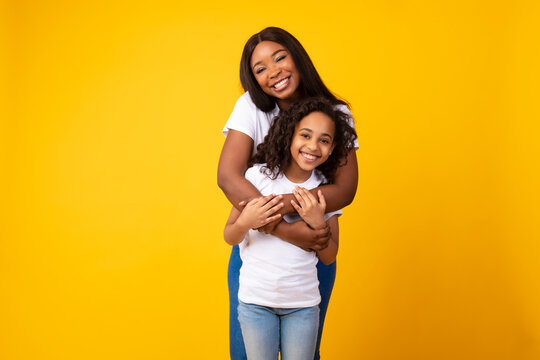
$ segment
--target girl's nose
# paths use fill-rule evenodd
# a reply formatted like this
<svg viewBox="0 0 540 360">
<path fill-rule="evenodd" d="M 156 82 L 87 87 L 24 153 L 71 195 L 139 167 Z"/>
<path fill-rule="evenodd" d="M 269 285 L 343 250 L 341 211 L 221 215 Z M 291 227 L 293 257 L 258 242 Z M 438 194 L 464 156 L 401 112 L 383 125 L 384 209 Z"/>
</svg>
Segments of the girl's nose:
<svg viewBox="0 0 540 360">
<path fill-rule="evenodd" d="M 307 147 L 308 149 L 313 151 L 317 149 L 317 142 L 315 141 L 309 141 L 307 145 Z"/>
</svg>

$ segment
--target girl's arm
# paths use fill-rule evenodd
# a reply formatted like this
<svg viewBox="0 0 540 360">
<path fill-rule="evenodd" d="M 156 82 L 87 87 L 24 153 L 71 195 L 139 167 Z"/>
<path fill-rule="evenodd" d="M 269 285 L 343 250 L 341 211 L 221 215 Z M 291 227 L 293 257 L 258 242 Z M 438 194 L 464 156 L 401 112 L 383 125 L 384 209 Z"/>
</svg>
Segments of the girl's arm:
<svg viewBox="0 0 540 360">
<path fill-rule="evenodd" d="M 326 265 L 333 263 L 336 259 L 337 254 L 338 250 L 339 240 L 339 235 L 338 216 L 336 215 L 331 216 L 326 222 L 330 228 L 331 235 L 330 240 L 327 247 L 323 250 L 317 251 L 317 255 L 322 262 Z"/>
<path fill-rule="evenodd" d="M 324 249 L 317 251 L 318 258 L 326 265 L 329 265 L 335 261 L 337 255 L 339 239 L 338 215 L 334 215 L 325 221 L 324 216 L 327 205 L 325 198 L 321 190 L 317 190 L 317 197 L 304 188 L 298 187 L 293 192 L 296 201 L 291 201 L 292 205 L 307 224 L 316 229 L 320 229 L 328 226 L 330 229 L 330 240 L 327 247 Z"/>
<path fill-rule="evenodd" d="M 234 207 L 232 207 L 230 214 L 225 226 L 224 231 L 224 240 L 230 245 L 236 245 L 240 243 L 250 228 L 242 228 L 241 224 L 236 224 L 236 221 L 241 213 L 239 210 Z"/>
<path fill-rule="evenodd" d="M 252 228 L 263 226 L 269 222 L 277 219 L 281 216 L 280 214 L 272 215 L 284 205 L 278 202 L 282 199 L 280 195 L 276 196 L 272 194 L 267 196 L 257 198 L 249 201 L 241 212 L 237 209 L 233 207 L 224 229 L 224 238 L 227 243 L 231 245 L 239 244 L 244 238 L 247 232 Z"/>
</svg>

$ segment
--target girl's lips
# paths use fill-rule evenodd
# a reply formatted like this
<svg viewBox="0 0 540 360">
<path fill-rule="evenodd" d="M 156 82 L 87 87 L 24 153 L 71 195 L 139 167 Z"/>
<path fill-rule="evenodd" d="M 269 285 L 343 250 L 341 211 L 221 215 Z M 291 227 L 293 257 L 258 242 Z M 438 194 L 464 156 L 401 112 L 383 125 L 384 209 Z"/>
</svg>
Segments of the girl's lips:
<svg viewBox="0 0 540 360">
<path fill-rule="evenodd" d="M 315 161 L 320 157 L 318 156 L 303 152 L 300 152 L 300 153 L 304 159 L 308 162 L 313 162 Z"/>
</svg>

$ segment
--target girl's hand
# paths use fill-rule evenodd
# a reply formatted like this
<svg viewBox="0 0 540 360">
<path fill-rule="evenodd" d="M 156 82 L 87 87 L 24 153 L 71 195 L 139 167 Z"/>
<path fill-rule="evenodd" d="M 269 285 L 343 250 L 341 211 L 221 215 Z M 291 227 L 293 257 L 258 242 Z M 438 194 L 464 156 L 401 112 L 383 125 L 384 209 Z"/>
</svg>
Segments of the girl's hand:
<svg viewBox="0 0 540 360">
<path fill-rule="evenodd" d="M 236 221 L 237 224 L 242 227 L 248 229 L 253 229 L 258 228 L 267 224 L 280 218 L 281 214 L 275 214 L 278 210 L 282 208 L 284 204 L 280 202 L 282 196 L 273 194 L 253 199 L 247 203 Z"/>
<path fill-rule="evenodd" d="M 304 188 L 298 187 L 292 192 L 298 202 L 291 200 L 291 204 L 306 223 L 314 229 L 320 229 L 325 228 L 326 224 L 324 217 L 326 206 L 325 198 L 320 190 L 317 192 L 319 198 L 318 200 L 308 191 Z"/>
</svg>

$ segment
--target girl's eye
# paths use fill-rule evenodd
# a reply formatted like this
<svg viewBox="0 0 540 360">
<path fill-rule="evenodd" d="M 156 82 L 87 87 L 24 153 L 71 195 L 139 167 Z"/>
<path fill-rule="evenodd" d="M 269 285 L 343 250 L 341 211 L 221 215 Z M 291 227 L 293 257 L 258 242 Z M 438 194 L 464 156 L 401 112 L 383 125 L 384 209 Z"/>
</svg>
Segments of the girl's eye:
<svg viewBox="0 0 540 360">
<path fill-rule="evenodd" d="M 322 139 L 321 142 L 325 144 L 328 144 L 330 142 L 326 139 Z"/>
<path fill-rule="evenodd" d="M 276 62 L 278 62 L 286 58 L 288 56 L 286 55 L 281 55 L 276 58 Z"/>
<path fill-rule="evenodd" d="M 265 68 L 263 67 L 259 67 L 261 68 L 257 68 L 255 71 L 255 74 L 259 74 L 265 70 Z"/>
<path fill-rule="evenodd" d="M 308 139 L 309 139 L 309 135 L 307 134 L 300 134 L 300 136 L 305 138 Z"/>
</svg>

